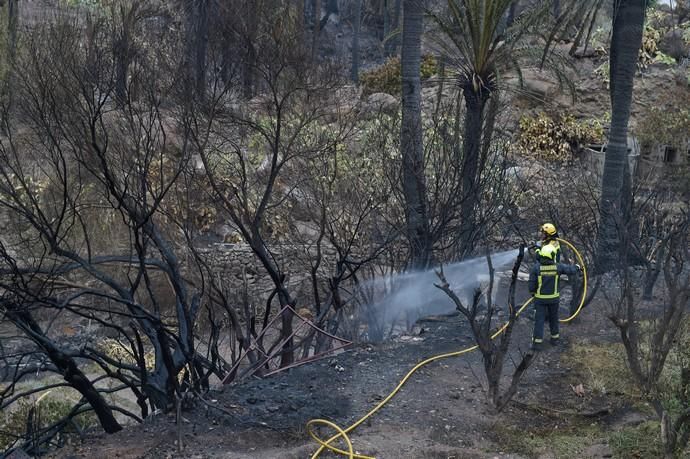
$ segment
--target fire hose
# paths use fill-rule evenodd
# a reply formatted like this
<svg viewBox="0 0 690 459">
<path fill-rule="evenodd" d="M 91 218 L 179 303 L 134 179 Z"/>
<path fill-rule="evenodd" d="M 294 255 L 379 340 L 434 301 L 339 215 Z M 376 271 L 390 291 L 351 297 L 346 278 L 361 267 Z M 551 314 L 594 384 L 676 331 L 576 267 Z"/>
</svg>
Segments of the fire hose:
<svg viewBox="0 0 690 459">
<path fill-rule="evenodd" d="M 355 453 L 352 442 L 348 435 L 365 421 L 372 416 L 384 406 L 393 398 L 416 371 L 427 364 L 443 359 L 462 355 L 478 349 L 478 344 L 470 347 L 456 351 L 433 356 L 418 363 L 404 376 L 393 390 L 371 410 L 351 425 L 344 429 L 333 422 L 323 419 L 312 419 L 305 425 L 309 434 L 321 447 L 312 455 L 312 459 L 317 459 L 321 454 L 326 449 L 351 459 L 376 459 L 373 457 Z M 582 269 L 583 277 L 583 288 L 581 300 L 576 310 L 568 318 L 558 320 L 563 323 L 568 323 L 578 316 L 585 303 L 587 291 L 587 272 L 584 260 L 579 252 L 571 243 L 566 240 L 558 238 L 557 240 L 570 248 L 574 253 Z M 319 437 L 313 429 L 318 425 L 331 427 L 337 433 L 325 440 Z M 516 318 L 532 303 L 534 298 L 530 297 L 516 312 Z M 506 330 L 510 322 L 506 322 L 492 335 L 491 339 L 498 337 Z M 347 449 L 341 449 L 331 443 L 341 438 Z"/>
</svg>

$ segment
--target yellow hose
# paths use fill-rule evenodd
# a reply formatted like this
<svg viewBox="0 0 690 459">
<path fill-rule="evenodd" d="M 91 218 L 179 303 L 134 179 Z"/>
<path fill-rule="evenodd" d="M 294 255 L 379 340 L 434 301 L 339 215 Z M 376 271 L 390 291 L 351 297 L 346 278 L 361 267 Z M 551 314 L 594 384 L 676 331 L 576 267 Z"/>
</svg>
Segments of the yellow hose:
<svg viewBox="0 0 690 459">
<path fill-rule="evenodd" d="M 354 453 L 353 446 L 348 434 L 355 429 L 384 406 L 393 398 L 412 375 L 421 367 L 437 360 L 463 355 L 477 349 L 478 344 L 458 351 L 436 355 L 419 362 L 405 375 L 392 392 L 361 418 L 344 430 L 334 423 L 324 419 L 312 419 L 306 425 L 308 433 L 321 447 L 312 455 L 312 459 L 317 459 L 325 449 L 341 455 L 351 459 L 375 459 L 374 457 Z M 580 312 L 584 305 L 587 291 L 587 273 L 583 257 L 570 242 L 559 238 L 558 241 L 564 243 L 575 253 L 583 272 L 583 291 L 581 300 L 578 309 L 569 317 L 559 321 L 565 323 L 572 321 Z M 319 438 L 314 431 L 315 425 L 325 425 L 334 429 L 337 433 L 326 440 Z M 347 446 L 347 450 L 341 449 L 330 444 L 341 437 Z M 494 339 L 503 333 L 510 322 L 506 322 L 490 338 Z M 533 300 L 532 296 L 524 303 L 516 313 L 516 318 Z"/>
<path fill-rule="evenodd" d="M 558 241 L 563 243 L 567 245 L 575 254 L 581 267 L 583 275 L 583 289 L 582 296 L 581 300 L 577 309 L 570 317 L 559 320 L 563 323 L 567 323 L 573 320 L 580 312 L 584 305 L 586 298 L 588 283 L 588 279 L 586 266 L 582 257 L 579 251 L 568 241 L 563 239 L 557 238 Z M 528 303 L 531 302 L 532 298 L 528 299 Z"/>
</svg>

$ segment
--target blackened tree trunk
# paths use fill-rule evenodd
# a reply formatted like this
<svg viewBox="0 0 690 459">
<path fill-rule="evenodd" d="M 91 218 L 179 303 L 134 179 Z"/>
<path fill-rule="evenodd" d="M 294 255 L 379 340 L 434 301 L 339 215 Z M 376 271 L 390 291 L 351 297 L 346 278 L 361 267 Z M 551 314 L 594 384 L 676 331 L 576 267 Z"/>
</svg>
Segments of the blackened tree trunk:
<svg viewBox="0 0 690 459">
<path fill-rule="evenodd" d="M 312 11 L 311 13 L 312 5 L 312 0 L 303 0 L 301 5 L 302 9 L 303 16 L 303 20 L 305 27 L 305 34 L 307 28 L 311 26 L 312 22 Z"/>
<path fill-rule="evenodd" d="M 612 114 L 608 145 L 605 158 L 600 209 L 600 219 L 596 265 L 598 271 L 605 271 L 611 268 L 611 261 L 615 260 L 620 250 L 620 226 L 626 224 L 622 210 L 629 200 L 629 196 L 621 196 L 624 187 L 628 161 L 627 140 L 634 76 L 637 68 L 638 56 L 642 38 L 645 14 L 645 0 L 620 0 L 613 19 L 613 28 L 610 49 L 610 91 Z"/>
<path fill-rule="evenodd" d="M 401 57 L 402 89 L 402 103 L 401 146 L 403 161 L 403 192 L 405 200 L 407 235 L 410 246 L 410 259 L 412 268 L 422 268 L 428 266 L 431 256 L 431 240 L 427 213 L 422 136 L 421 107 L 421 82 L 420 75 L 421 53 L 421 37 L 423 25 L 423 11 L 419 0 L 404 0 L 403 9 L 403 39 Z"/>
<path fill-rule="evenodd" d="M 9 306 L 7 316 L 18 328 L 23 330 L 46 354 L 60 372 L 67 383 L 81 394 L 90 404 L 98 418 L 101 425 L 106 433 L 114 433 L 120 431 L 122 428 L 114 416 L 111 408 L 92 383 L 78 367 L 73 358 L 60 349 L 44 332 L 28 311 L 22 308 Z"/>
<path fill-rule="evenodd" d="M 133 50 L 133 46 L 131 34 L 134 26 L 134 18 L 136 15 L 136 9 L 138 5 L 135 2 L 128 11 L 124 5 L 119 5 L 119 12 L 121 29 L 115 33 L 118 35 L 114 38 L 113 49 L 113 53 L 115 60 L 115 94 L 118 104 L 123 105 L 127 97 L 129 68 L 132 58 Z"/>
<path fill-rule="evenodd" d="M 382 10 L 381 15 L 383 31 L 382 36 L 382 40 L 384 51 L 384 55 L 388 55 L 389 41 L 391 30 L 391 18 L 389 0 L 383 0 L 382 5 Z"/>
<path fill-rule="evenodd" d="M 245 34 L 245 54 L 243 62 L 243 70 L 242 74 L 243 92 L 245 98 L 249 99 L 254 96 L 254 91 L 256 68 L 256 44 L 255 42 L 259 26 L 259 10 L 261 2 L 253 0 L 248 8 L 248 25 Z"/>
<path fill-rule="evenodd" d="M 461 205 L 462 219 L 460 238 L 461 242 L 460 253 L 463 259 L 471 253 L 477 233 L 476 223 L 476 208 L 479 204 L 480 195 L 479 190 L 480 172 L 482 168 L 481 160 L 482 152 L 482 140 L 484 113 L 490 94 L 487 89 L 474 90 L 470 81 L 463 90 L 466 109 L 464 124 L 463 151 L 462 188 L 463 192 Z"/>
<path fill-rule="evenodd" d="M 11 60 L 13 59 L 16 51 L 17 37 L 18 26 L 19 20 L 19 7 L 18 0 L 9 0 L 8 5 L 8 54 Z"/>
<path fill-rule="evenodd" d="M 382 34 L 384 54 L 387 58 L 388 57 L 398 53 L 398 48 L 400 41 L 400 31 L 399 29 L 402 4 L 400 0 L 384 0 L 382 4 L 383 36 Z"/>
<path fill-rule="evenodd" d="M 359 76 L 359 44 L 361 21 L 361 12 L 362 0 L 355 0 L 354 15 L 353 26 L 352 57 L 351 79 L 357 84 L 359 83 L 358 74 Z"/>
<path fill-rule="evenodd" d="M 400 17 L 402 13 L 402 0 L 395 0 L 395 7 L 393 10 L 393 27 L 396 31 L 391 44 L 393 54 L 398 54 L 398 43 L 400 43 L 400 31 L 397 29 L 400 29 Z"/>
<path fill-rule="evenodd" d="M 399 26 L 400 28 L 400 20 L 402 5 L 402 0 L 395 0 L 393 14 L 393 18 L 391 28 L 393 32 L 393 35 L 388 42 L 389 44 L 386 54 L 387 56 L 396 55 L 398 52 L 398 48 L 400 41 L 399 37 L 400 35 Z"/>
<path fill-rule="evenodd" d="M 126 55 L 127 53 L 126 48 L 128 45 L 126 38 L 122 37 L 115 44 L 115 52 L 114 52 L 116 63 L 115 90 L 115 94 L 118 104 L 123 104 L 127 96 L 127 86 L 129 63 Z"/>
<path fill-rule="evenodd" d="M 209 27 L 209 0 L 197 0 L 196 28 L 195 47 L 195 75 L 196 93 L 200 100 L 204 100 L 206 96 L 206 82 L 207 68 L 206 57 L 208 45 Z"/>
<path fill-rule="evenodd" d="M 314 0 L 314 26 L 312 32 L 312 44 L 311 55 L 312 61 L 316 58 L 317 54 L 317 49 L 320 32 L 321 4 L 321 0 Z"/>
<path fill-rule="evenodd" d="M 187 80 L 185 84 L 186 96 L 190 101 L 193 95 L 202 100 L 205 98 L 206 88 L 206 56 L 208 41 L 208 0 L 190 0 L 186 19 L 187 21 Z"/>
</svg>

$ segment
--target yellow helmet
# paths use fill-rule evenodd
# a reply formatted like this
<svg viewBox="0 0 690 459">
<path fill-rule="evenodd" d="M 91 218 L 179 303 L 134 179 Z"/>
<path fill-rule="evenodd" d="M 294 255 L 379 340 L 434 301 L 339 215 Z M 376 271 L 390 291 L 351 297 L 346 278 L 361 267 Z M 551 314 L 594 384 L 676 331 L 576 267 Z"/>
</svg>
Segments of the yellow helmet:
<svg viewBox="0 0 690 459">
<path fill-rule="evenodd" d="M 546 258 L 553 261 L 555 258 L 556 252 L 556 248 L 550 244 L 546 244 L 539 250 L 539 254 L 541 258 Z"/>
<path fill-rule="evenodd" d="M 555 226 L 551 223 L 544 223 L 540 228 L 542 232 L 548 236 L 554 236 L 557 234 L 557 230 Z"/>
</svg>

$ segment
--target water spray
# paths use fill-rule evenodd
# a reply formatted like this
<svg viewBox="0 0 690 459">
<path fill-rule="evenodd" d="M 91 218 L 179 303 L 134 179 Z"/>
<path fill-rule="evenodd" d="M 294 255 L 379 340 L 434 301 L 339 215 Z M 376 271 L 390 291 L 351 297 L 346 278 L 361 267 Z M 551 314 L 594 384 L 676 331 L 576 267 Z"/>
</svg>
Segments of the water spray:
<svg viewBox="0 0 690 459">
<path fill-rule="evenodd" d="M 445 314 L 455 311 L 455 305 L 444 293 L 433 285 L 438 280 L 434 269 L 423 271 L 415 271 L 394 275 L 378 277 L 366 283 L 364 289 L 368 291 L 382 292 L 393 291 L 374 303 L 368 309 L 378 315 L 377 319 L 386 324 L 391 324 L 403 314 L 427 315 Z M 457 293 L 459 297 L 467 302 L 471 300 L 474 292 L 479 286 L 488 283 L 490 275 L 485 256 L 445 265 L 443 268 L 444 274 L 452 289 Z M 491 254 L 493 268 L 499 268 L 509 264 L 514 260 L 518 253 L 518 249 Z"/>
</svg>

